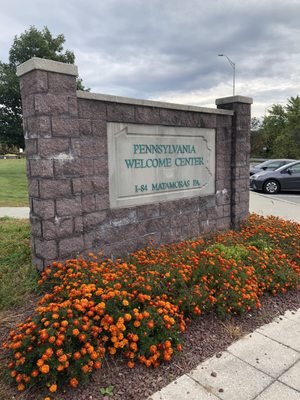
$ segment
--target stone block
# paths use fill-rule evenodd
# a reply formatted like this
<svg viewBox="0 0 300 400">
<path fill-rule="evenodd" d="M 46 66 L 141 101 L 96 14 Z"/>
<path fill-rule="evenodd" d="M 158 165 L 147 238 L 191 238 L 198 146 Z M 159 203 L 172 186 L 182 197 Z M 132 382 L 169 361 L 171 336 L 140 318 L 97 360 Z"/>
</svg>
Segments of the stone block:
<svg viewBox="0 0 300 400">
<path fill-rule="evenodd" d="M 148 234 L 158 232 L 162 232 L 165 228 L 165 226 L 171 226 L 171 217 L 165 216 L 164 217 L 158 218 L 153 219 L 145 221 L 146 227 L 146 231 Z"/>
<path fill-rule="evenodd" d="M 199 114 L 200 113 L 194 113 L 197 114 L 200 116 L 200 123 L 197 123 L 197 127 L 198 126 L 202 128 L 216 128 L 217 124 L 217 116 L 214 114 L 207 114 L 203 113 Z"/>
<path fill-rule="evenodd" d="M 106 176 L 98 176 L 96 177 L 80 178 L 76 178 L 72 179 L 72 185 L 73 189 L 72 189 L 74 194 L 81 194 L 99 193 L 103 193 L 107 191 L 108 185 L 108 177 Z"/>
<path fill-rule="evenodd" d="M 38 152 L 40 157 L 45 157 L 50 158 L 52 159 L 61 157 L 61 158 L 65 159 L 71 156 L 69 156 L 70 150 L 70 144 L 69 139 L 65 138 L 56 138 L 55 140 L 51 139 L 39 139 L 38 144 Z"/>
<path fill-rule="evenodd" d="M 128 224 L 120 225 L 116 225 L 119 226 L 120 226 L 120 232 L 122 232 L 122 236 L 126 239 L 127 238 L 133 238 L 142 237 L 147 234 L 147 230 L 146 223 L 144 222 L 136 223 L 132 223 L 128 222 Z"/>
<path fill-rule="evenodd" d="M 94 119 L 91 121 L 92 125 L 92 133 L 94 136 L 98 136 L 106 139 L 107 133 L 107 125 L 106 120 L 102 119 L 94 120 Z"/>
<path fill-rule="evenodd" d="M 80 156 L 83 157 L 98 157 L 105 153 L 106 149 L 105 143 L 97 138 L 91 137 L 83 141 L 82 139 L 80 142 Z M 76 140 L 72 141 L 75 142 L 75 141 Z"/>
<path fill-rule="evenodd" d="M 135 109 L 135 117 L 136 123 L 147 124 L 160 124 L 160 117 L 159 108 L 150 107 L 136 106 Z"/>
<path fill-rule="evenodd" d="M 118 227 L 112 227 L 110 224 L 106 223 L 101 224 L 101 225 L 97 231 L 97 235 L 95 237 L 94 243 L 93 245 L 101 246 L 104 244 L 109 244 L 122 241 L 123 239 L 123 230 Z"/>
<path fill-rule="evenodd" d="M 68 99 L 68 108 L 69 116 L 72 117 L 76 117 L 77 119 L 78 115 L 77 98 L 76 96 L 72 97 L 73 96 L 69 96 Z"/>
<path fill-rule="evenodd" d="M 26 95 L 22 94 L 22 112 L 23 118 L 25 118 L 36 115 L 35 114 L 35 95 Z"/>
<path fill-rule="evenodd" d="M 59 256 L 62 257 L 66 257 L 75 256 L 75 257 L 83 251 L 84 247 L 84 241 L 82 236 L 77 236 L 79 237 L 67 238 L 63 239 L 59 241 L 59 246 L 58 244 L 59 250 Z"/>
<path fill-rule="evenodd" d="M 96 211 L 96 204 L 95 195 L 93 194 L 89 194 L 87 195 L 83 195 L 81 196 L 82 202 L 82 208 L 83 212 L 87 212 L 87 213 Z"/>
<path fill-rule="evenodd" d="M 42 236 L 42 225 L 40 219 L 35 217 L 32 214 L 30 217 L 31 229 L 31 233 L 32 237 L 36 237 L 41 238 Z"/>
<path fill-rule="evenodd" d="M 52 220 L 47 220 L 42 222 L 43 231 L 43 235 L 44 239 L 48 240 L 51 239 L 55 239 L 63 237 L 68 237 L 72 236 L 73 232 L 73 218 L 68 218 L 56 217 Z"/>
<path fill-rule="evenodd" d="M 29 158 L 37 155 L 37 139 L 26 139 L 25 142 L 25 148 L 26 156 Z"/>
<path fill-rule="evenodd" d="M 94 173 L 96 176 L 100 174 L 103 175 L 107 175 L 108 177 L 108 162 L 107 157 L 99 157 L 101 158 L 94 159 Z"/>
<path fill-rule="evenodd" d="M 35 70 L 29 73 L 22 76 L 20 80 L 20 86 L 21 92 L 25 95 L 27 95 L 39 93 L 44 93 L 48 91 L 48 86 L 47 71 Z"/>
<path fill-rule="evenodd" d="M 92 133 L 92 124 L 91 120 L 87 119 L 78 119 L 79 127 L 79 131 L 80 135 L 85 136 L 91 135 Z"/>
<path fill-rule="evenodd" d="M 126 123 L 135 122 L 135 109 L 133 105 L 120 104 L 116 103 L 107 103 L 107 120 L 110 122 L 124 122 Z"/>
<path fill-rule="evenodd" d="M 48 72 L 48 85 L 49 93 L 54 94 L 58 94 L 75 95 L 76 93 L 76 77 L 72 75 L 61 74 L 52 72 Z"/>
<path fill-rule="evenodd" d="M 109 216 L 111 225 L 119 227 L 120 226 L 127 226 L 127 225 L 132 223 L 137 222 L 137 219 L 135 210 L 128 211 L 124 208 L 124 212 L 116 213 L 118 212 L 115 212 L 120 210 L 115 210 L 110 213 Z"/>
<path fill-rule="evenodd" d="M 84 228 L 88 230 L 91 229 L 91 228 L 101 224 L 107 219 L 107 215 L 106 211 L 98 211 L 96 212 L 88 213 L 83 216 L 83 218 Z"/>
<path fill-rule="evenodd" d="M 42 179 L 40 182 L 40 195 L 41 199 L 56 199 L 60 197 L 70 197 L 71 195 L 71 184 L 70 180 L 66 179 L 62 180 L 46 179 Z"/>
<path fill-rule="evenodd" d="M 78 99 L 78 114 L 79 118 L 98 119 L 106 119 L 106 103 L 99 101 L 94 100 Z"/>
<path fill-rule="evenodd" d="M 47 240 L 35 238 L 34 241 L 34 247 L 36 256 L 45 259 L 53 259 L 57 258 L 58 254 L 57 249 L 57 245 L 55 240 Z"/>
<path fill-rule="evenodd" d="M 79 136 L 79 128 L 78 119 L 76 118 L 69 118 L 53 117 L 52 120 L 52 132 L 53 136 L 70 137 L 75 137 Z"/>
<path fill-rule="evenodd" d="M 167 202 L 161 203 L 159 204 L 159 208 L 160 216 L 176 215 L 180 213 L 181 205 L 179 201 L 175 201 L 171 202 Z"/>
<path fill-rule="evenodd" d="M 25 138 L 31 139 L 36 138 L 50 138 L 52 135 L 51 125 L 50 118 L 49 116 L 35 116 L 33 117 L 27 117 L 26 119 Z"/>
<path fill-rule="evenodd" d="M 147 205 L 136 207 L 136 211 L 137 219 L 141 221 L 144 220 L 159 217 L 160 213 L 160 205 L 158 204 L 150 204 L 152 205 Z"/>
<path fill-rule="evenodd" d="M 101 210 L 108 209 L 109 207 L 109 197 L 108 193 L 101 194 L 97 194 L 96 192 L 95 197 L 95 209 L 97 210 Z"/>
<path fill-rule="evenodd" d="M 81 216 L 79 216 L 74 218 L 74 233 L 76 234 L 80 233 L 84 233 L 84 228 L 83 217 Z"/>
<path fill-rule="evenodd" d="M 63 159 L 54 160 L 54 169 L 56 177 L 73 177 L 86 176 L 93 175 L 94 171 L 93 160 L 89 159 L 78 159 L 78 158 L 71 160 L 61 158 Z"/>
<path fill-rule="evenodd" d="M 179 226 L 178 228 L 174 228 L 167 230 L 162 231 L 162 235 L 161 237 L 162 243 L 166 244 L 180 241 L 181 235 L 181 229 Z"/>
<path fill-rule="evenodd" d="M 218 230 L 223 230 L 230 229 L 231 225 L 231 220 L 230 216 L 228 217 L 218 218 L 216 222 L 216 226 Z"/>
<path fill-rule="evenodd" d="M 71 198 L 57 199 L 56 202 L 56 213 L 59 217 L 64 216 L 73 216 L 80 215 L 82 211 L 81 198 L 80 196 L 75 196 Z"/>
<path fill-rule="evenodd" d="M 34 108 L 37 115 L 55 115 L 68 114 L 69 110 L 68 98 L 64 95 L 56 95 L 48 93 L 46 94 L 39 94 L 35 95 L 34 100 Z"/>
<path fill-rule="evenodd" d="M 30 169 L 30 176 L 33 177 L 38 177 L 45 178 L 43 177 L 49 178 L 53 177 L 54 173 L 53 172 L 53 161 L 51 160 L 31 159 L 30 161 L 29 159 Z"/>
<path fill-rule="evenodd" d="M 29 179 L 28 188 L 29 198 L 38 198 L 40 193 L 39 190 L 39 181 L 40 180 L 31 178 Z"/>
<path fill-rule="evenodd" d="M 54 200 L 46 200 L 32 199 L 32 210 L 31 210 L 33 215 L 40 218 L 44 220 L 49 219 L 54 217 L 55 213 L 55 205 Z"/>
</svg>

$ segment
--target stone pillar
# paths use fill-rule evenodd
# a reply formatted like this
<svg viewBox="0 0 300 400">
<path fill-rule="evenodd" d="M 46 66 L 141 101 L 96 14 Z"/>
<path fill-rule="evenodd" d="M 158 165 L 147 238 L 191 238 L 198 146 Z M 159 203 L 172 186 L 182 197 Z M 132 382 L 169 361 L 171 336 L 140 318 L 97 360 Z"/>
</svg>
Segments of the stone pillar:
<svg viewBox="0 0 300 400">
<path fill-rule="evenodd" d="M 78 145 L 79 134 L 76 89 L 77 66 L 36 58 L 32 58 L 17 68 L 17 74 L 20 78 L 23 115 L 23 123 L 27 161 L 27 172 L 29 188 L 30 217 L 32 229 L 32 254 L 34 263 L 40 270 L 51 262 L 83 247 L 83 234 L 80 228 L 80 218 L 82 213 L 81 198 L 73 194 L 72 173 L 80 174 L 80 149 Z"/>
<path fill-rule="evenodd" d="M 250 135 L 251 113 L 251 105 L 253 102 L 252 98 L 241 96 L 234 96 L 215 100 L 218 109 L 234 110 L 234 114 L 232 122 L 231 151 L 231 223 L 233 228 L 237 228 L 242 221 L 246 218 L 249 212 L 249 178 L 250 156 Z"/>
</svg>

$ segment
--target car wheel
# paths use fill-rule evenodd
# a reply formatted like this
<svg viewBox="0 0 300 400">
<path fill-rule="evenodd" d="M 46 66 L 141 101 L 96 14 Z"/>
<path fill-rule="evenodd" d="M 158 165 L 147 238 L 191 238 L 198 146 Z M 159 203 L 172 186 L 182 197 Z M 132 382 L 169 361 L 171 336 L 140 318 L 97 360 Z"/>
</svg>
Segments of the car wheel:
<svg viewBox="0 0 300 400">
<path fill-rule="evenodd" d="M 271 179 L 266 181 L 263 187 L 264 192 L 268 194 L 275 194 L 279 192 L 280 188 L 279 183 L 275 180 Z"/>
</svg>

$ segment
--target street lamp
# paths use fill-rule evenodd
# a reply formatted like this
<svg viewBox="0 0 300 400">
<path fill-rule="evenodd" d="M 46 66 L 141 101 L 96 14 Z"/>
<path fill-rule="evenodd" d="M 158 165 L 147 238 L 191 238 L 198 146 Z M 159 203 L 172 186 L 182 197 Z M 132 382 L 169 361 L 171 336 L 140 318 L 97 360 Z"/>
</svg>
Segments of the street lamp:
<svg viewBox="0 0 300 400">
<path fill-rule="evenodd" d="M 228 61 L 233 69 L 233 96 L 235 96 L 235 64 L 227 55 L 223 54 L 218 54 L 218 56 L 222 57 L 226 57 Z"/>
</svg>

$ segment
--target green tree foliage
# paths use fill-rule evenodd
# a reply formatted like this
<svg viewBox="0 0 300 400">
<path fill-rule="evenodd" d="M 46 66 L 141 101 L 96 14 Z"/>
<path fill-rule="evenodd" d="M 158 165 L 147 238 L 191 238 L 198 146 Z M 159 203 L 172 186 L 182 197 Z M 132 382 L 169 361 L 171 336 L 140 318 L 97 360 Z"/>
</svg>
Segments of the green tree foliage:
<svg viewBox="0 0 300 400">
<path fill-rule="evenodd" d="M 300 159 L 300 96 L 295 97 L 292 97 L 287 100 L 287 105 L 274 104 L 268 112 L 268 115 L 264 117 L 261 125 L 258 130 L 251 132 L 252 141 L 251 156 L 261 156 L 267 158 L 291 158 Z"/>
<path fill-rule="evenodd" d="M 22 120 L 21 99 L 19 85 L 19 80 L 16 74 L 16 67 L 22 63 L 33 57 L 37 57 L 49 59 L 70 64 L 74 64 L 75 60 L 75 56 L 73 52 L 69 50 L 64 51 L 63 46 L 65 39 L 63 33 L 54 38 L 46 26 L 40 32 L 36 27 L 32 26 L 19 36 L 15 36 L 14 41 L 9 52 L 9 63 L 0 62 L 0 143 L 24 147 L 24 141 L 22 127 Z M 77 79 L 77 88 L 81 90 L 85 90 L 81 79 Z"/>
</svg>

